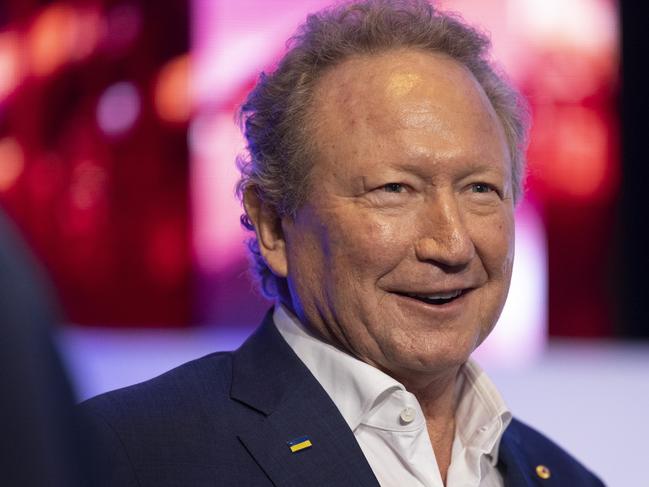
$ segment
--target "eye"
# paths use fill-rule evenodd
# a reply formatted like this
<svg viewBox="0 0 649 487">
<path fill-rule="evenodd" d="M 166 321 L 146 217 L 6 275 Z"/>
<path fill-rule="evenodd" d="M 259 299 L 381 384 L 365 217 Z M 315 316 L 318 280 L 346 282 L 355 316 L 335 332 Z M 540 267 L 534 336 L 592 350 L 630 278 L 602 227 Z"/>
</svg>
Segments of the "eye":
<svg viewBox="0 0 649 487">
<path fill-rule="evenodd" d="M 378 207 L 384 207 L 388 208 L 401 207 L 412 201 L 412 197 L 416 191 L 413 191 L 413 187 L 405 183 L 390 182 L 385 184 L 375 186 L 367 195 L 372 204 Z"/>
<path fill-rule="evenodd" d="M 473 193 L 486 193 L 493 192 L 495 191 L 494 187 L 486 183 L 475 183 L 471 185 L 471 189 Z"/>
<path fill-rule="evenodd" d="M 384 192 L 391 193 L 402 193 L 406 191 L 406 186 L 400 183 L 388 183 L 381 187 L 381 188 Z"/>
</svg>

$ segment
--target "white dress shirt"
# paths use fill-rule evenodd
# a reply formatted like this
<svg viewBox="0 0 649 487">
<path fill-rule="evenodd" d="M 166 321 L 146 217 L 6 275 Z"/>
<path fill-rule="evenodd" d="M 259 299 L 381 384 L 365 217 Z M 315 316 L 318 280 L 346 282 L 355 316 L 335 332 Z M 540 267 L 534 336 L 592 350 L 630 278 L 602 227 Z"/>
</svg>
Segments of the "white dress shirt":
<svg viewBox="0 0 649 487">
<path fill-rule="evenodd" d="M 427 430 L 424 416 L 418 400 L 403 385 L 376 368 L 316 338 L 310 334 L 293 314 L 281 305 L 276 305 L 273 317 L 279 332 L 329 395 L 350 427 L 377 479 L 382 487 L 440 487 L 444 486 Z M 451 463 L 447 473 L 446 487 L 503 487 L 503 480 L 496 467 L 500 440 L 512 417 L 497 389 L 475 362 L 469 361 L 461 368 L 457 384 L 459 399 L 456 414 L 456 430 L 452 451 Z"/>
</svg>

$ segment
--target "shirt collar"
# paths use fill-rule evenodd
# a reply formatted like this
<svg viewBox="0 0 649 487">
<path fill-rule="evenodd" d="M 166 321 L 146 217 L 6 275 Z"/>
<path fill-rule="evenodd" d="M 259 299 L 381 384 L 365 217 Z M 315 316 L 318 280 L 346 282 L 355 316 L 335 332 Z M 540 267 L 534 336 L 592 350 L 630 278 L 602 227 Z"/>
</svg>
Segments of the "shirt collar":
<svg viewBox="0 0 649 487">
<path fill-rule="evenodd" d="M 340 350 L 309 333 L 296 316 L 279 303 L 275 308 L 273 318 L 279 332 L 329 395 L 352 431 L 356 430 L 377 405 L 390 398 L 390 391 L 406 391 L 402 384 L 378 369 Z M 457 383 L 458 403 L 456 414 L 456 437 L 464 448 L 475 448 L 489 457 L 492 465 L 497 465 L 500 440 L 511 420 L 512 416 L 496 387 L 476 362 L 469 360 L 460 370 Z"/>
<path fill-rule="evenodd" d="M 314 336 L 308 332 L 295 315 L 279 303 L 275 308 L 273 318 L 280 333 L 298 356 L 311 372 L 334 402 L 353 432 L 373 408 L 378 399 L 386 396 L 385 392 L 391 389 L 405 390 L 404 386 L 378 369 L 344 352 Z"/>
<path fill-rule="evenodd" d="M 482 453 L 488 456 L 492 465 L 496 465 L 498 461 L 498 451 L 501 438 L 512 419 L 512 415 L 495 385 L 477 363 L 472 360 L 468 360 L 461 369 L 458 379 L 458 405 L 456 411 L 456 436 L 465 448 L 476 448 Z"/>
</svg>

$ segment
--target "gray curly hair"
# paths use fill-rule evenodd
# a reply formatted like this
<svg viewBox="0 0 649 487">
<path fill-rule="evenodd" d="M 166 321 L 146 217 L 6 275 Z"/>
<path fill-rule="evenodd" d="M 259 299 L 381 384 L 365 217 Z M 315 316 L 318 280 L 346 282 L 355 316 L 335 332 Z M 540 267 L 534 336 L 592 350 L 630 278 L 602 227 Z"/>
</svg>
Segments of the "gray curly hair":
<svg viewBox="0 0 649 487">
<path fill-rule="evenodd" d="M 522 194 L 525 169 L 525 153 L 529 120 L 527 106 L 523 98 L 488 60 L 490 41 L 487 36 L 468 26 L 456 15 L 438 11 L 425 0 L 361 0 L 343 3 L 308 16 L 287 44 L 288 50 L 273 72 L 261 74 L 256 85 L 240 108 L 239 118 L 247 143 L 247 153 L 237 159 L 241 173 L 236 192 L 241 199 L 248 190 L 253 190 L 264 204 L 274 209 L 279 217 L 293 216 L 308 195 L 310 172 L 314 151 L 309 132 L 308 110 L 313 99 L 314 87 L 325 71 L 354 55 L 367 55 L 404 47 L 444 54 L 467 67 L 483 88 L 502 124 L 507 139 L 512 165 L 514 201 L 518 201 Z M 253 236 L 248 242 L 254 272 L 265 296 L 271 298 L 286 293 L 286 282 L 272 273 L 261 256 L 257 240 Z M 254 226 L 245 211 L 240 220 L 248 230 L 254 231 Z"/>
</svg>

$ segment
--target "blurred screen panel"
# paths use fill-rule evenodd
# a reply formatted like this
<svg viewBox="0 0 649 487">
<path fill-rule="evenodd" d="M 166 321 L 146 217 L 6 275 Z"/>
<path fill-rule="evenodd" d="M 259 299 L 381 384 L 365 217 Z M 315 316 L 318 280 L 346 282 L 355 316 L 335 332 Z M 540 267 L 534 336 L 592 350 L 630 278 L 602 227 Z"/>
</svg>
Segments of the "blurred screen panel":
<svg viewBox="0 0 649 487">
<path fill-rule="evenodd" d="M 158 326 L 188 324 L 191 319 L 191 230 L 188 188 L 189 166 L 186 132 L 189 117 L 188 72 L 189 23 L 186 2 L 174 1 L 156 3 L 123 1 L 44 2 L 9 0 L 0 5 L 0 16 L 4 21 L 0 31 L 0 200 L 48 269 L 70 321 L 83 324 Z"/>
</svg>

